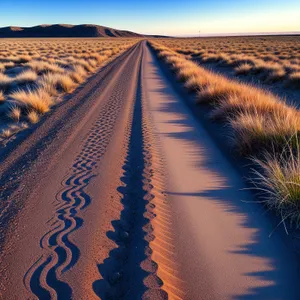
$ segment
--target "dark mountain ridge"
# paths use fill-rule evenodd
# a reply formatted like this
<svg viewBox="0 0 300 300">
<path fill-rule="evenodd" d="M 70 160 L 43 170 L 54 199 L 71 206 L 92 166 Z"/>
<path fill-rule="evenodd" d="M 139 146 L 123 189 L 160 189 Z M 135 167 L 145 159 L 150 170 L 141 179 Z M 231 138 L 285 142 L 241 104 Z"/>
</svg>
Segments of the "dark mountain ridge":
<svg viewBox="0 0 300 300">
<path fill-rule="evenodd" d="M 52 25 L 42 25 L 30 27 L 15 27 L 13 26 L 0 28 L 0 38 L 17 38 L 44 37 L 143 37 L 143 35 L 129 31 L 123 30 L 119 30 L 103 26 L 88 24 L 77 25 L 59 24 Z"/>
</svg>

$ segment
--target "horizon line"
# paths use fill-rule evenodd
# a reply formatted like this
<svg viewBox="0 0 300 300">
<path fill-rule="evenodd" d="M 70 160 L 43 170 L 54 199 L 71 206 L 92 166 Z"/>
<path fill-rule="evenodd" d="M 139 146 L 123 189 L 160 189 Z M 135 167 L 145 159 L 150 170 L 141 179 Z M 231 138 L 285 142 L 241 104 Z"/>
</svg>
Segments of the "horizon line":
<svg viewBox="0 0 300 300">
<path fill-rule="evenodd" d="M 281 31 L 271 32 L 273 31 L 267 32 L 239 32 L 219 33 L 210 33 L 186 34 L 176 35 L 172 35 L 172 37 L 180 37 L 184 38 L 193 37 L 217 37 L 236 36 L 264 36 L 273 35 L 300 35 L 300 30 L 298 31 L 285 31 L 279 32 Z"/>
<path fill-rule="evenodd" d="M 281 31 L 271 32 L 273 31 L 267 32 L 263 31 L 259 32 L 232 32 L 218 33 L 220 32 L 214 33 L 201 33 L 201 32 L 197 34 L 196 33 L 192 34 L 186 33 L 188 34 L 181 34 L 177 35 L 162 33 L 144 33 L 138 32 L 132 29 L 120 29 L 112 27 L 106 25 L 102 25 L 90 23 L 70 24 L 72 23 L 42 23 L 44 24 L 40 24 L 28 26 L 11 25 L 1 26 L 0 28 L 11 27 L 28 28 L 41 26 L 64 25 L 78 26 L 83 25 L 89 25 L 100 26 L 118 30 L 127 31 L 129 31 L 143 35 L 159 35 L 169 37 L 182 38 L 211 37 L 215 37 L 238 36 L 257 36 L 280 35 L 300 35 L 300 30 L 290 31 L 285 31 L 279 32 Z"/>
</svg>

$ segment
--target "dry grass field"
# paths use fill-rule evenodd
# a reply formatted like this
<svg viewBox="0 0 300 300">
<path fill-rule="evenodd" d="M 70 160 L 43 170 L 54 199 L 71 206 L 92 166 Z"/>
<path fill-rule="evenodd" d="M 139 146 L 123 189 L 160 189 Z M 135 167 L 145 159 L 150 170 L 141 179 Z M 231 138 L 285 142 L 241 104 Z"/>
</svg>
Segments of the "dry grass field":
<svg viewBox="0 0 300 300">
<path fill-rule="evenodd" d="M 234 68 L 236 75 L 251 74 L 257 76 L 262 80 L 272 83 L 279 81 L 284 81 L 285 85 L 293 88 L 300 89 L 300 39 L 296 36 L 282 36 L 278 37 L 274 36 L 266 37 L 227 37 L 205 38 L 169 39 L 161 39 L 160 43 L 179 53 L 186 55 L 188 58 L 197 59 L 203 62 L 214 62 Z"/>
<path fill-rule="evenodd" d="M 0 199 L 0 295 L 1 299 L 270 299 L 298 299 L 299 267 L 298 263 L 300 215 L 300 114 L 298 108 L 289 104 L 265 84 L 249 83 L 233 75 L 233 69 L 223 68 L 224 73 L 194 60 L 191 54 L 179 53 L 163 44 L 174 40 L 147 37 L 131 39 L 48 39 L 0 40 L 2 65 L 0 103 L 3 141 L 0 145 Z M 20 134 L 15 133 L 30 126 Z"/>
<path fill-rule="evenodd" d="M 226 123 L 229 127 L 236 148 L 241 154 L 250 158 L 257 163 L 262 171 L 255 171 L 256 176 L 254 183 L 259 191 L 264 193 L 266 203 L 279 211 L 283 219 L 289 217 L 299 225 L 300 207 L 300 150 L 299 146 L 300 114 L 296 108 L 288 105 L 280 98 L 264 90 L 226 78 L 221 75 L 212 72 L 191 61 L 184 55 L 178 53 L 179 47 L 174 50 L 164 45 L 169 43 L 173 49 L 175 43 L 179 43 L 179 40 L 162 40 L 157 42 L 151 41 L 152 46 L 158 53 L 158 57 L 164 60 L 176 74 L 178 79 L 183 82 L 186 88 L 195 93 L 199 105 L 204 104 L 211 106 L 211 120 Z"/>
<path fill-rule="evenodd" d="M 2 140 L 13 135 L 23 129 L 28 127 L 30 123 L 37 123 L 42 115 L 48 112 L 52 106 L 56 104 L 62 100 L 64 95 L 72 92 L 100 67 L 107 62 L 137 42 L 137 39 L 108 39 L 5 39 L 0 40 L 0 128 L 2 129 L 1 136 Z"/>
</svg>

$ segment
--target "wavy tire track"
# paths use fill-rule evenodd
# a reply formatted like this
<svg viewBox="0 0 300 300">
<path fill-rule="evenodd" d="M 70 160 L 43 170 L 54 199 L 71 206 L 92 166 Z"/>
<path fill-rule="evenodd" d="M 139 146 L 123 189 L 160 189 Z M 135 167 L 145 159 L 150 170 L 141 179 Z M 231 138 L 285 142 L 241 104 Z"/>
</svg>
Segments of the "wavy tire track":
<svg viewBox="0 0 300 300">
<path fill-rule="evenodd" d="M 40 239 L 40 245 L 44 252 L 42 256 L 30 267 L 24 278 L 24 283 L 27 289 L 40 299 L 72 299 L 72 288 L 67 283 L 63 282 L 59 279 L 63 273 L 71 269 L 76 263 L 80 256 L 80 250 L 75 244 L 70 241 L 70 235 L 84 224 L 84 220 L 79 216 L 79 212 L 85 209 L 90 204 L 91 198 L 85 190 L 91 179 L 97 175 L 97 169 L 101 158 L 105 153 L 114 132 L 114 128 L 116 121 L 125 101 L 128 90 L 123 88 L 130 79 L 130 72 L 125 72 L 117 80 L 97 120 L 91 129 L 81 150 L 68 174 L 62 182 L 62 190 L 56 195 L 57 207 L 55 216 L 51 218 L 52 228 Z M 130 65 L 125 65 L 129 70 Z"/>
<path fill-rule="evenodd" d="M 168 299 L 168 293 L 164 290 L 162 281 L 158 274 L 158 265 L 153 256 L 153 251 L 151 244 L 155 239 L 155 237 L 152 223 L 156 216 L 154 212 L 155 205 L 153 200 L 157 195 L 153 175 L 158 165 L 153 163 L 153 147 L 149 124 L 145 115 L 142 92 L 142 57 L 141 62 L 135 103 L 133 113 L 132 123 L 127 130 L 128 139 L 127 152 L 123 167 L 124 172 L 121 178 L 122 185 L 118 189 L 123 207 L 120 215 L 120 219 L 112 221 L 113 231 L 106 234 L 118 246 L 110 251 L 109 257 L 105 259 L 103 263 L 97 266 L 103 279 L 98 280 L 93 283 L 93 288 L 96 295 L 102 299 Z"/>
</svg>

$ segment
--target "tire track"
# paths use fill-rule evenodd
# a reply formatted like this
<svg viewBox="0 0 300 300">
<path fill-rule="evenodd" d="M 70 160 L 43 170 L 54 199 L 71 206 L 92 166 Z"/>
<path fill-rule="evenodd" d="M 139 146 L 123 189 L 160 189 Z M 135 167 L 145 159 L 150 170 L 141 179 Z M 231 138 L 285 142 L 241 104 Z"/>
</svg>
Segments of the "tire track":
<svg viewBox="0 0 300 300">
<path fill-rule="evenodd" d="M 39 132 L 45 129 L 42 126 L 43 121 L 39 123 L 41 128 L 34 133 L 38 138 L 24 135 L 18 141 L 11 143 L 11 147 L 8 147 L 1 149 L 0 163 L 0 170 L 1 182 L 6 183 L 0 190 L 0 197 L 2 201 L 0 201 L 0 220 L 3 225 L 12 217 L 7 215 L 11 206 L 15 206 L 13 194 L 19 187 L 24 179 L 20 174 L 23 174 L 28 171 L 37 158 L 47 147 L 49 143 L 57 134 L 61 128 L 68 124 L 67 120 L 73 112 L 79 109 L 86 104 L 83 98 L 90 98 L 96 95 L 98 85 L 105 80 L 105 85 L 108 85 L 114 78 L 116 69 L 117 69 L 121 59 L 127 60 L 132 56 L 139 46 L 137 44 L 123 53 L 116 59 L 103 68 L 100 72 L 101 72 L 100 76 L 91 79 L 91 84 L 87 83 L 82 90 L 73 96 L 76 100 L 75 106 L 69 98 L 62 106 L 62 111 L 64 108 L 67 112 L 67 115 L 63 115 L 55 119 L 53 115 L 44 116 L 51 120 L 52 127 L 46 132 Z M 1 242 L 4 238 L 1 231 L 0 240 Z M 17 147 L 22 149 L 12 152 Z M 56 110 L 56 115 L 59 115 Z"/>
<path fill-rule="evenodd" d="M 99 111 L 102 106 L 108 100 L 110 95 L 109 90 L 112 90 L 124 70 L 124 67 L 130 62 L 131 66 L 127 67 L 127 72 L 131 70 L 132 62 L 140 47 L 140 43 L 138 43 L 104 67 L 74 94 L 66 101 L 59 105 L 55 109 L 55 113 L 49 114 L 40 122 L 37 124 L 37 128 L 22 133 L 18 139 L 11 143 L 9 147 L 2 149 L 0 159 L 2 163 L 0 165 L 0 174 L 1 180 L 4 184 L 0 189 L 0 267 L 0 271 L 2 279 L 0 282 L 0 290 L 6 293 L 9 288 L 14 293 L 18 293 L 13 290 L 14 282 L 18 276 L 12 274 L 8 260 L 10 249 L 14 245 L 15 239 L 15 230 L 18 226 L 19 213 L 27 204 L 34 190 L 41 184 L 37 179 L 46 177 L 51 167 L 56 163 L 59 152 L 63 152 L 73 138 L 76 140 L 76 132 L 85 130 L 82 127 L 87 121 L 89 117 L 95 118 L 95 110 Z M 22 278 L 25 283 L 25 288 L 30 291 L 30 285 L 27 281 L 27 275 L 26 278 Z M 125 85 L 123 84 L 123 88 L 126 93 L 126 86 L 131 78 L 127 75 Z M 52 217 L 46 222 L 51 228 Z M 98 105 L 100 96 L 102 104 Z M 122 101 L 129 97 L 124 96 Z"/>
<path fill-rule="evenodd" d="M 102 299 L 167 299 L 168 295 L 162 287 L 163 283 L 157 274 L 158 266 L 152 256 L 153 251 L 150 246 L 151 242 L 155 239 L 152 226 L 152 221 L 155 217 L 153 200 L 155 196 L 153 183 L 152 146 L 149 137 L 149 128 L 146 122 L 143 114 L 142 89 L 142 56 L 140 64 L 139 77 L 133 113 L 132 123 L 128 130 L 128 138 L 127 153 L 123 167 L 124 172 L 121 178 L 122 185 L 118 189 L 123 207 L 120 215 L 120 219 L 112 221 L 113 231 L 106 234 L 118 246 L 111 250 L 108 257 L 98 267 L 102 279 L 98 280 L 93 283 L 93 289 L 96 295 Z"/>
<path fill-rule="evenodd" d="M 41 299 L 72 299 L 72 289 L 69 284 L 60 280 L 61 275 L 71 269 L 77 262 L 80 257 L 80 249 L 69 239 L 72 233 L 83 225 L 84 221 L 80 216 L 80 211 L 84 210 L 90 204 L 92 200 L 86 189 L 90 182 L 97 174 L 97 169 L 101 158 L 105 153 L 111 139 L 114 133 L 114 128 L 118 117 L 126 100 L 129 89 L 126 84 L 130 81 L 134 60 L 128 60 L 124 67 L 124 73 L 120 72 L 115 84 L 111 88 L 111 92 L 103 107 L 97 120 L 87 135 L 85 144 L 83 146 L 68 174 L 62 182 L 62 188 L 56 197 L 57 205 L 55 216 L 51 218 L 52 228 L 41 238 L 40 243 L 44 253 L 29 269 L 24 278 L 24 284 L 35 296 Z"/>
<path fill-rule="evenodd" d="M 148 252 L 149 259 L 155 264 L 154 275 L 162 280 L 162 285 L 160 289 L 156 289 L 151 286 L 151 275 L 145 280 L 145 284 L 150 287 L 144 295 L 144 299 L 161 299 L 162 296 L 168 299 L 186 299 L 186 286 L 181 274 L 180 267 L 178 264 L 178 258 L 175 250 L 174 233 L 174 227 L 171 209 L 165 192 L 168 183 L 166 179 L 169 177 L 166 171 L 166 160 L 164 156 L 164 152 L 160 144 L 160 139 L 157 133 L 149 104 L 148 94 L 145 92 L 146 86 L 142 90 L 143 131 L 145 150 L 144 154 L 146 158 L 145 171 L 145 188 L 148 192 L 149 197 L 149 201 L 147 205 L 147 215 L 149 222 L 149 226 L 145 227 L 148 236 L 150 236 L 149 243 L 149 249 L 152 250 Z M 142 66 L 142 83 L 144 83 L 145 70 L 146 50 L 144 57 L 144 62 Z M 162 289 L 165 294 L 160 294 Z"/>
</svg>

